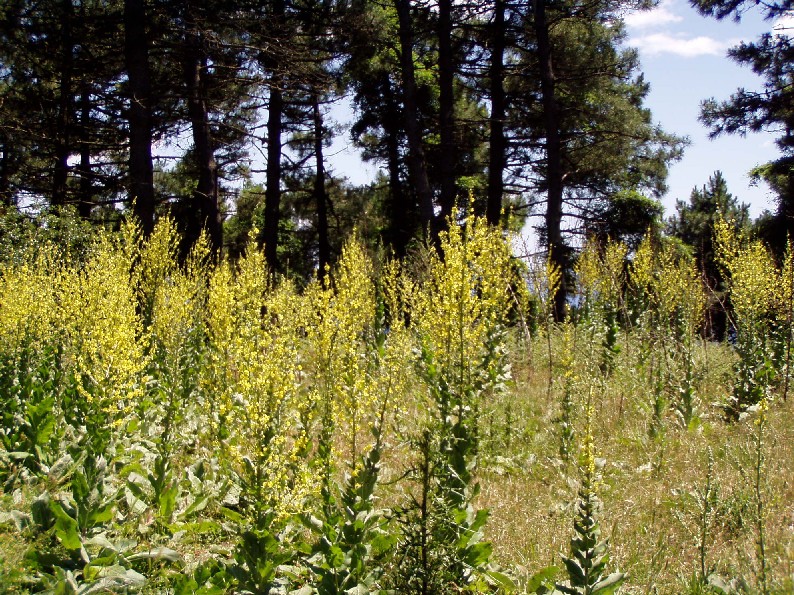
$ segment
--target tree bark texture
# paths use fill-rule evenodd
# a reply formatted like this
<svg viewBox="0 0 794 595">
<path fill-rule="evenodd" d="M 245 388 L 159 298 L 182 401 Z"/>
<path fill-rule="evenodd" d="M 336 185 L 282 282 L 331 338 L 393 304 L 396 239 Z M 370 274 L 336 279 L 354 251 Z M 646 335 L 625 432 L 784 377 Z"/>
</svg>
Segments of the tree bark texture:
<svg viewBox="0 0 794 595">
<path fill-rule="evenodd" d="M 267 152 L 264 227 L 262 237 L 264 244 L 265 258 L 271 271 L 275 271 L 278 264 L 278 236 L 281 194 L 281 169 L 283 118 L 284 105 L 283 90 L 284 78 L 279 66 L 273 57 L 269 56 L 265 61 L 265 66 L 270 72 L 267 135 Z M 286 13 L 286 8 L 284 0 L 274 0 L 272 5 L 273 17 L 276 28 L 283 27 Z"/>
<path fill-rule="evenodd" d="M 504 87 L 505 18 L 505 0 L 495 0 L 491 33 L 491 41 L 492 45 L 489 70 L 491 103 L 489 123 L 489 158 L 486 218 L 490 225 L 496 226 L 500 224 L 504 191 L 504 171 L 506 164 L 506 141 L 504 131 L 506 112 L 506 95 Z"/>
<path fill-rule="evenodd" d="M 320 110 L 319 99 L 316 93 L 312 97 L 313 120 L 314 126 L 314 142 L 316 169 L 313 193 L 317 211 L 318 248 L 319 276 L 321 281 L 325 279 L 327 269 L 330 264 L 330 247 L 328 221 L 328 200 L 325 183 L 325 174 L 323 145 L 324 135 L 322 114 Z"/>
<path fill-rule="evenodd" d="M 154 225 L 154 211 L 155 203 L 153 178 L 151 93 L 148 40 L 146 29 L 146 14 L 144 0 L 124 0 L 125 63 L 128 79 L 130 96 L 127 117 L 129 128 L 129 185 L 130 197 L 135 201 L 133 211 L 141 226 L 144 237 L 150 235 Z"/>
<path fill-rule="evenodd" d="M 393 0 L 398 15 L 399 27 L 401 78 L 403 89 L 403 107 L 408 149 L 407 160 L 414 188 L 418 198 L 420 223 L 426 233 L 434 231 L 434 208 L 432 191 L 430 187 L 426 167 L 426 160 L 422 142 L 422 135 L 418 119 L 417 96 L 413 55 L 413 33 L 410 10 L 410 0 Z"/>
<path fill-rule="evenodd" d="M 74 19 L 74 10 L 71 0 L 61 0 L 61 36 L 60 75 L 58 87 L 58 109 L 54 134 L 55 139 L 52 196 L 51 201 L 53 206 L 61 206 L 67 203 L 67 186 L 69 167 L 68 161 L 71 153 L 70 136 L 72 125 L 71 118 L 74 59 L 74 44 L 72 27 Z"/>
<path fill-rule="evenodd" d="M 454 81 L 455 65 L 452 42 L 452 0 L 439 0 L 438 6 L 439 82 L 439 126 L 440 148 L 439 163 L 441 182 L 439 202 L 441 209 L 441 216 L 440 227 L 445 226 L 454 206 L 456 198 L 456 186 L 455 171 L 456 157 L 454 109 Z"/>
<path fill-rule="evenodd" d="M 554 314 L 557 322 L 565 318 L 567 289 L 565 279 L 567 267 L 567 249 L 562 238 L 563 178 L 562 149 L 560 131 L 561 126 L 559 106 L 555 93 L 555 79 L 551 45 L 544 1 L 535 1 L 534 6 L 534 23 L 540 72 L 540 76 L 545 135 L 547 201 L 545 218 L 546 228 L 546 238 L 550 261 L 562 270 L 560 286 L 554 298 Z"/>
<path fill-rule="evenodd" d="M 197 223 L 199 227 L 188 233 L 188 240 L 195 241 L 198 237 L 202 227 L 206 230 L 212 252 L 216 253 L 222 248 L 222 225 L 219 206 L 218 177 L 218 168 L 214 153 L 214 145 L 210 123 L 204 80 L 207 70 L 207 59 L 204 51 L 202 37 L 197 28 L 197 24 L 191 19 L 187 23 L 188 49 L 185 61 L 185 81 L 187 90 L 188 108 L 198 175 L 197 185 L 194 194 L 194 202 L 199 215 Z"/>
</svg>

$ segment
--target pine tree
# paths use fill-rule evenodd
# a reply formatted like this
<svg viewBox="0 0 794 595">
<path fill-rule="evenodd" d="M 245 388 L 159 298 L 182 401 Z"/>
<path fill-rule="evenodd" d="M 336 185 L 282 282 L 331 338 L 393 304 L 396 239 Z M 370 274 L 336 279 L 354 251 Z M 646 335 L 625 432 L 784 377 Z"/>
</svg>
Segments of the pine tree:
<svg viewBox="0 0 794 595">
<path fill-rule="evenodd" d="M 519 60 L 525 75 L 511 80 L 515 95 L 523 99 L 511 103 L 511 120 L 525 176 L 524 188 L 537 212 L 545 218 L 540 230 L 553 262 L 564 271 L 570 269 L 572 237 L 607 230 L 622 237 L 624 230 L 618 217 L 631 210 L 635 219 L 645 212 L 644 219 L 647 224 L 659 210 L 657 198 L 664 190 L 668 163 L 680 155 L 683 140 L 665 133 L 652 123 L 650 111 L 642 105 L 649 88 L 640 75 L 637 51 L 622 47 L 625 35 L 620 15 L 628 7 L 639 3 L 600 0 L 595 2 L 538 2 L 522 13 L 526 34 L 520 42 Z M 559 320 L 565 315 L 566 285 L 563 281 L 555 299 L 555 315 Z M 636 235 L 636 224 L 628 231 Z"/>
<path fill-rule="evenodd" d="M 776 22 L 772 32 L 763 34 L 757 41 L 743 43 L 729 50 L 728 55 L 736 62 L 751 69 L 764 80 L 763 87 L 759 92 L 739 88 L 728 100 L 707 99 L 702 103 L 701 121 L 710 127 L 712 138 L 724 134 L 744 134 L 750 131 L 769 131 L 778 133 L 777 144 L 781 152 L 781 157 L 754 170 L 755 176 L 768 182 L 778 197 L 778 208 L 772 220 L 766 222 L 763 231 L 780 254 L 785 250 L 787 237 L 794 232 L 794 122 L 794 89 L 790 83 L 794 72 L 794 49 L 790 27 L 786 23 L 791 13 L 791 2 L 787 0 L 689 0 L 701 13 L 720 19 L 731 18 L 738 22 L 746 12 L 756 8 L 766 20 Z"/>
</svg>

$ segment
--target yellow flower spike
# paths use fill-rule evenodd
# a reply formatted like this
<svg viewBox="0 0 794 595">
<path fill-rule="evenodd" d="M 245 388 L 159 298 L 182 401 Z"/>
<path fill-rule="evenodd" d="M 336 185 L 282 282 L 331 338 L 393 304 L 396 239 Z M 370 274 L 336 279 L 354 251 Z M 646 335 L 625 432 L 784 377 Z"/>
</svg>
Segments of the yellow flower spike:
<svg viewBox="0 0 794 595">
<path fill-rule="evenodd" d="M 510 306 L 509 284 L 513 276 L 509 246 L 499 232 L 491 228 L 483 221 L 470 216 L 463 225 L 451 224 L 449 230 L 441 236 L 442 260 L 434 254 L 428 256 L 426 278 L 422 279 L 410 297 L 411 319 L 427 351 L 431 353 L 438 373 L 447 376 L 452 386 L 473 386 L 478 371 L 476 362 L 482 361 L 490 333 L 504 321 Z"/>
<path fill-rule="evenodd" d="M 67 271 L 53 244 L 43 243 L 24 252 L 20 260 L 8 264 L 0 274 L 0 338 L 5 349 L 12 353 L 28 342 L 33 349 L 39 350 L 46 344 L 60 343 L 63 335 L 61 331 L 64 312 L 62 301 Z"/>
<path fill-rule="evenodd" d="M 744 237 L 738 237 L 734 229 L 728 222 L 720 221 L 715 228 L 716 250 L 717 260 L 728 273 L 731 298 L 737 321 L 754 321 L 774 312 L 779 301 L 780 289 L 787 284 L 780 282 L 784 276 L 781 272 L 768 249 L 758 240 L 748 242 Z"/>
<path fill-rule="evenodd" d="M 578 258 L 574 269 L 580 293 L 587 299 L 598 291 L 600 276 L 600 263 L 599 247 L 596 241 L 591 239 L 586 244 Z"/>
<path fill-rule="evenodd" d="M 543 261 L 536 259 L 530 268 L 528 273 L 529 289 L 537 298 L 541 305 L 541 310 L 546 318 L 551 317 L 553 309 L 553 300 L 560 285 L 562 278 L 562 272 L 559 266 L 557 265 L 547 256 Z"/>
<path fill-rule="evenodd" d="M 329 287 L 323 287 L 316 281 L 307 288 L 305 295 L 309 310 L 306 332 L 309 350 L 309 372 L 317 386 L 326 431 L 332 430 L 343 436 L 349 455 L 343 458 L 354 462 L 361 450 L 361 436 L 368 436 L 369 419 L 365 415 L 377 410 L 378 395 L 370 376 L 372 363 L 367 342 L 372 330 L 376 312 L 375 288 L 372 263 L 359 242 L 354 238 L 345 245 L 340 259 L 333 271 Z M 341 452 L 335 452 L 334 456 L 342 456 Z"/>
<path fill-rule="evenodd" d="M 203 382 L 207 393 L 217 395 L 218 423 L 224 423 L 230 428 L 246 428 L 247 432 L 232 432 L 228 442 L 230 452 L 242 472 L 245 468 L 243 460 L 251 460 L 259 471 L 251 480 L 261 482 L 253 495 L 265 499 L 257 502 L 258 507 L 271 508 L 279 515 L 291 512 L 313 488 L 313 476 L 301 468 L 302 459 L 297 455 L 305 450 L 308 428 L 303 426 L 313 405 L 306 403 L 306 395 L 301 391 L 303 326 L 301 313 L 305 309 L 293 285 L 287 282 L 273 286 L 267 275 L 263 252 L 251 251 L 239 261 L 235 270 L 228 264 L 219 265 L 211 272 L 208 297 L 208 332 L 210 339 L 210 359 Z"/>
<path fill-rule="evenodd" d="M 593 305 L 602 310 L 616 310 L 621 303 L 625 278 L 624 265 L 628 252 L 627 246 L 623 243 L 610 240 L 602 248 L 595 239 L 590 239 L 579 257 L 575 269 L 576 277 L 582 297 Z"/>
<path fill-rule="evenodd" d="M 155 298 L 155 294 L 160 286 L 173 275 L 177 268 L 177 255 L 179 236 L 173 221 L 167 217 L 158 221 L 146 242 L 142 244 L 138 269 L 140 280 L 139 290 L 144 304 L 150 304 Z"/>
</svg>

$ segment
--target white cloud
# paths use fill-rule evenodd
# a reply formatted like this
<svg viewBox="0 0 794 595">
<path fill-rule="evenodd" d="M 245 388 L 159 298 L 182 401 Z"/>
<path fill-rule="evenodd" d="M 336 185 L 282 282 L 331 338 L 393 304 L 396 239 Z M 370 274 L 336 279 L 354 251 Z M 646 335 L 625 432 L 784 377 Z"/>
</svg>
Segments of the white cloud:
<svg viewBox="0 0 794 595">
<path fill-rule="evenodd" d="M 733 40 L 719 40 L 706 36 L 688 37 L 682 34 L 656 33 L 642 36 L 633 37 L 628 40 L 628 45 L 638 48 L 643 53 L 649 55 L 672 54 L 682 57 L 689 58 L 707 55 L 723 56 L 728 48 L 735 44 Z"/>
<path fill-rule="evenodd" d="M 683 21 L 683 17 L 674 12 L 674 8 L 675 0 L 663 0 L 655 9 L 648 11 L 636 11 L 630 12 L 625 15 L 623 20 L 627 27 L 637 29 L 646 29 Z"/>
</svg>

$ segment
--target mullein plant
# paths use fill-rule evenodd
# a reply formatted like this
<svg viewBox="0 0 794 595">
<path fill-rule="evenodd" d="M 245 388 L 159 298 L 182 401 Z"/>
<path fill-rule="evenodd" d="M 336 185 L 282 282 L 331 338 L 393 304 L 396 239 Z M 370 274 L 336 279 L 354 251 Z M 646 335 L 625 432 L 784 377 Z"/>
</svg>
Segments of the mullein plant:
<svg viewBox="0 0 794 595">
<path fill-rule="evenodd" d="M 177 258 L 179 237 L 172 220 L 166 218 L 159 220 L 149 239 L 142 244 L 137 275 L 140 308 L 143 313 L 147 368 L 140 381 L 145 391 L 135 408 L 134 426 L 128 450 L 133 455 L 126 470 L 133 512 L 144 502 L 154 506 L 157 520 L 167 527 L 175 510 L 179 493 L 179 482 L 172 469 L 174 455 L 187 447 L 196 450 L 202 400 L 199 391 L 199 375 L 203 361 L 205 338 L 204 317 L 209 266 L 209 249 L 205 238 L 200 238 L 193 247 L 184 264 L 180 265 Z"/>
<path fill-rule="evenodd" d="M 626 578 L 625 574 L 620 572 L 608 573 L 607 567 L 609 560 L 607 538 L 602 539 L 599 518 L 602 505 L 598 495 L 600 481 L 597 466 L 596 451 L 592 428 L 594 409 L 591 389 L 586 400 L 585 413 L 585 423 L 580 464 L 581 481 L 578 494 L 577 513 L 574 523 L 575 536 L 571 539 L 570 557 L 562 557 L 568 576 L 568 581 L 556 585 L 556 591 L 570 595 L 609 595 L 617 591 Z"/>
<path fill-rule="evenodd" d="M 320 466 L 320 503 L 300 515 L 305 527 L 311 531 L 314 539 L 299 546 L 301 560 L 295 563 L 306 570 L 293 578 L 294 582 L 309 585 L 319 593 L 360 592 L 379 592 L 389 558 L 398 539 L 387 512 L 376 507 L 386 433 L 396 421 L 398 408 L 402 407 L 402 417 L 414 417 L 405 408 L 405 397 L 413 375 L 410 365 L 412 339 L 405 322 L 404 277 L 397 261 L 386 262 L 376 286 L 370 261 L 355 238 L 346 245 L 339 263 L 330 276 L 331 283 L 324 287 L 316 283 L 306 291 L 307 327 L 308 377 L 318 398 L 319 435 L 315 464 Z M 375 442 L 363 442 L 361 434 L 368 427 Z"/>
<path fill-rule="evenodd" d="M 243 484 L 245 505 L 255 524 L 269 513 L 288 514 L 300 508 L 313 483 L 304 456 L 309 444 L 311 419 L 314 404 L 301 388 L 301 302 L 296 290 L 289 281 L 276 285 L 268 277 L 263 252 L 251 249 L 236 265 L 222 264 L 214 270 L 210 280 L 208 303 L 208 315 L 210 374 L 201 390 L 214 395 L 217 401 L 216 422 L 217 426 L 216 443 L 227 454 Z M 234 428 L 246 428 L 246 432 L 230 431 Z"/>
<path fill-rule="evenodd" d="M 75 428 L 86 427 L 87 450 L 97 455 L 103 454 L 109 440 L 108 431 L 121 429 L 143 392 L 139 382 L 145 366 L 145 347 L 141 339 L 143 333 L 136 296 L 131 280 L 131 273 L 134 269 L 134 253 L 126 248 L 135 242 L 133 229 L 129 228 L 119 237 L 106 232 L 101 232 L 80 270 L 72 270 L 61 278 L 60 298 L 61 330 L 65 345 L 65 356 L 76 391 L 72 400 L 63 404 L 65 419 Z"/>
<path fill-rule="evenodd" d="M 649 231 L 643 240 L 635 251 L 629 267 L 627 301 L 628 316 L 634 335 L 639 338 L 640 347 L 638 351 L 640 356 L 650 353 L 649 347 L 655 340 L 653 333 L 655 325 L 655 314 L 652 305 L 652 296 L 655 279 L 656 259 L 655 260 L 656 247 Z"/>
<path fill-rule="evenodd" d="M 52 412 L 63 425 L 56 441 L 48 446 L 67 453 L 55 477 L 64 490 L 52 495 L 45 491 L 38 499 L 37 529 L 61 548 L 33 552 L 27 561 L 45 583 L 66 581 L 74 584 L 99 585 L 108 566 L 114 567 L 120 582 L 114 583 L 119 587 L 139 582 L 141 577 L 116 555 L 108 552 L 114 548 L 105 535 L 114 520 L 117 496 L 110 470 L 123 452 L 131 414 L 142 393 L 139 381 L 146 361 L 135 292 L 131 278 L 134 235 L 129 229 L 116 236 L 102 230 L 88 249 L 84 262 L 44 270 L 52 273 L 52 310 L 43 314 L 51 320 L 39 330 L 43 344 L 57 345 L 58 357 L 52 362 L 58 369 L 58 386 L 50 386 L 55 399 Z M 4 309 L 4 315 L 22 314 L 20 310 Z M 14 298 L 5 294 L 4 303 L 15 303 Z M 41 315 L 30 311 L 31 320 Z"/>
<path fill-rule="evenodd" d="M 559 417 L 557 419 L 559 426 L 559 436 L 560 440 L 559 449 L 560 456 L 564 462 L 568 463 L 574 450 L 576 437 L 575 425 L 577 404 L 574 396 L 577 378 L 575 367 L 574 346 L 574 328 L 572 324 L 566 324 L 563 329 L 563 348 L 561 357 L 562 375 L 561 381 L 562 395 Z"/>
<path fill-rule="evenodd" d="M 531 303 L 538 319 L 529 321 L 531 326 L 537 329 L 543 329 L 547 351 L 547 378 L 548 396 L 550 400 L 554 376 L 554 361 L 552 349 L 554 298 L 560 286 L 563 274 L 561 268 L 548 258 L 542 259 L 537 259 L 526 269 L 526 277 L 523 282 L 529 289 L 529 293 L 534 299 Z M 530 365 L 535 360 L 530 354 Z M 531 353 L 533 343 L 530 342 L 529 349 Z"/>
<path fill-rule="evenodd" d="M 409 372 L 406 368 L 406 356 L 409 338 L 404 326 L 398 325 L 380 334 L 373 356 L 374 363 L 368 377 L 380 399 L 378 418 L 373 420 L 371 426 L 374 443 L 359 461 L 351 461 L 343 480 L 325 484 L 322 488 L 322 509 L 319 518 L 308 513 L 302 514 L 305 525 L 317 536 L 307 553 L 304 564 L 311 570 L 307 581 L 321 594 L 333 594 L 343 592 L 381 593 L 387 562 L 398 540 L 398 534 L 390 524 L 390 514 L 376 507 L 381 470 L 381 458 L 384 448 L 384 433 L 392 420 L 393 405 L 404 397 L 408 386 Z"/>
<path fill-rule="evenodd" d="M 684 257 L 674 257 L 669 249 L 662 249 L 659 258 L 659 271 L 655 284 L 654 299 L 660 318 L 660 322 L 666 329 L 667 338 L 664 342 L 665 356 L 664 361 L 668 379 L 667 383 L 672 394 L 672 404 L 682 426 L 688 428 L 697 422 L 696 366 L 694 356 L 698 334 L 705 310 L 706 300 L 705 292 L 693 259 Z"/>
<path fill-rule="evenodd" d="M 785 288 L 785 283 L 781 284 L 779 271 L 769 250 L 758 240 L 752 241 L 737 235 L 730 225 L 724 221 L 716 223 L 715 234 L 717 260 L 727 273 L 730 298 L 733 309 L 732 323 L 736 333 L 735 347 L 739 360 L 736 367 L 737 378 L 733 392 L 724 405 L 727 419 L 737 420 L 751 408 L 770 396 L 770 389 L 776 377 L 775 355 L 773 326 L 776 321 L 778 300 L 781 287 Z"/>
<path fill-rule="evenodd" d="M 311 427 L 315 404 L 302 386 L 302 360 L 300 354 L 303 314 L 301 300 L 294 286 L 288 282 L 277 284 L 269 277 L 262 250 L 252 249 L 235 264 L 223 263 L 215 267 L 210 274 L 207 301 L 207 352 L 200 382 L 200 391 L 206 400 L 207 417 L 211 424 L 211 434 L 207 437 L 240 486 L 239 501 L 224 501 L 223 514 L 236 524 L 239 535 L 233 563 L 227 574 L 243 592 L 264 592 L 283 583 L 277 571 L 278 567 L 292 559 L 288 519 L 303 508 L 307 499 L 316 491 L 316 482 L 309 468 L 308 453 L 311 447 Z"/>
<path fill-rule="evenodd" d="M 472 504 L 478 488 L 473 482 L 478 452 L 478 419 L 483 399 L 490 397 L 503 385 L 509 373 L 503 353 L 504 328 L 510 303 L 509 286 L 513 273 L 508 245 L 498 232 L 471 215 L 460 224 L 450 222 L 449 229 L 441 235 L 440 247 L 443 259 L 436 252 L 428 251 L 426 268 L 409 297 L 410 325 L 420 344 L 419 372 L 430 395 L 428 423 L 418 439 L 420 459 L 416 468 L 419 494 L 411 510 L 405 551 L 415 552 L 404 587 L 423 593 L 447 592 L 454 588 L 481 590 L 502 577 L 488 570 L 490 545 L 480 542 L 486 511 L 474 511 Z"/>
<path fill-rule="evenodd" d="M 367 416 L 379 410 L 378 403 L 381 397 L 373 388 L 370 378 L 375 346 L 376 304 L 373 265 L 360 243 L 355 238 L 346 244 L 336 268 L 321 282 L 315 279 L 304 292 L 305 321 L 305 365 L 306 381 L 316 403 L 322 453 L 317 462 L 326 484 L 332 481 L 332 470 L 344 461 L 359 462 L 360 454 L 371 448 L 371 443 L 366 443 L 373 418 Z"/>
<path fill-rule="evenodd" d="M 649 232 L 635 252 L 629 270 L 629 278 L 628 289 L 629 317 L 633 326 L 633 335 L 640 348 L 636 350 L 638 368 L 641 372 L 652 399 L 648 406 L 652 413 L 649 425 L 649 434 L 654 440 L 664 436 L 665 418 L 669 402 L 667 397 L 666 384 L 663 372 L 663 359 L 660 355 L 658 347 L 662 340 L 659 332 L 658 309 L 655 302 L 655 286 L 658 282 L 656 248 Z"/>
<path fill-rule="evenodd" d="M 781 272 L 781 278 L 779 304 L 780 315 L 778 317 L 781 328 L 781 352 L 782 366 L 784 377 L 782 391 L 782 397 L 785 402 L 790 391 L 792 360 L 792 344 L 794 340 L 794 247 L 789 239 Z"/>
<path fill-rule="evenodd" d="M 767 499 L 767 483 L 766 438 L 769 410 L 769 398 L 763 398 L 757 406 L 757 416 L 754 421 L 755 429 L 753 437 L 754 471 L 753 480 L 754 486 L 754 522 L 756 534 L 756 576 L 757 588 L 762 595 L 767 595 L 771 588 L 769 576 L 768 546 L 766 535 Z"/>
<path fill-rule="evenodd" d="M 623 294 L 625 283 L 625 265 L 628 248 L 622 243 L 609 240 L 603 247 L 593 240 L 589 240 L 580 255 L 575 268 L 576 277 L 580 294 L 579 307 L 582 317 L 577 322 L 588 327 L 591 341 L 601 345 L 601 358 L 600 367 L 603 373 L 608 375 L 612 373 L 615 359 L 620 352 L 618 341 L 620 329 L 619 321 L 623 305 Z"/>
<path fill-rule="evenodd" d="M 61 278 L 68 273 L 55 246 L 46 243 L 20 252 L 17 259 L 6 263 L 0 276 L 0 294 L 2 301 L 0 312 L 0 452 L 0 480 L 13 483 L 21 475 L 46 473 L 46 469 L 57 457 L 59 448 L 58 437 L 65 429 L 57 414 L 60 410 L 59 396 L 62 388 L 64 371 L 62 333 L 58 333 Z M 6 489 L 10 492 L 11 484 L 7 484 Z"/>
<path fill-rule="evenodd" d="M 711 569 L 708 564 L 708 551 L 715 514 L 714 510 L 718 501 L 718 487 L 715 483 L 714 468 L 714 456 L 710 446 L 707 450 L 707 469 L 705 485 L 694 493 L 695 501 L 697 506 L 698 524 L 697 541 L 699 569 L 698 581 L 703 585 L 708 584 L 711 573 Z"/>
<path fill-rule="evenodd" d="M 683 426 L 688 428 L 697 421 L 696 368 L 694 354 L 705 305 L 705 293 L 693 259 L 676 253 L 667 245 L 656 246 L 650 235 L 646 237 L 636 252 L 631 266 L 630 283 L 635 325 L 640 337 L 640 365 L 648 371 L 648 381 L 655 401 L 650 405 L 655 417 L 650 427 L 658 429 L 663 409 L 670 403 Z"/>
</svg>

